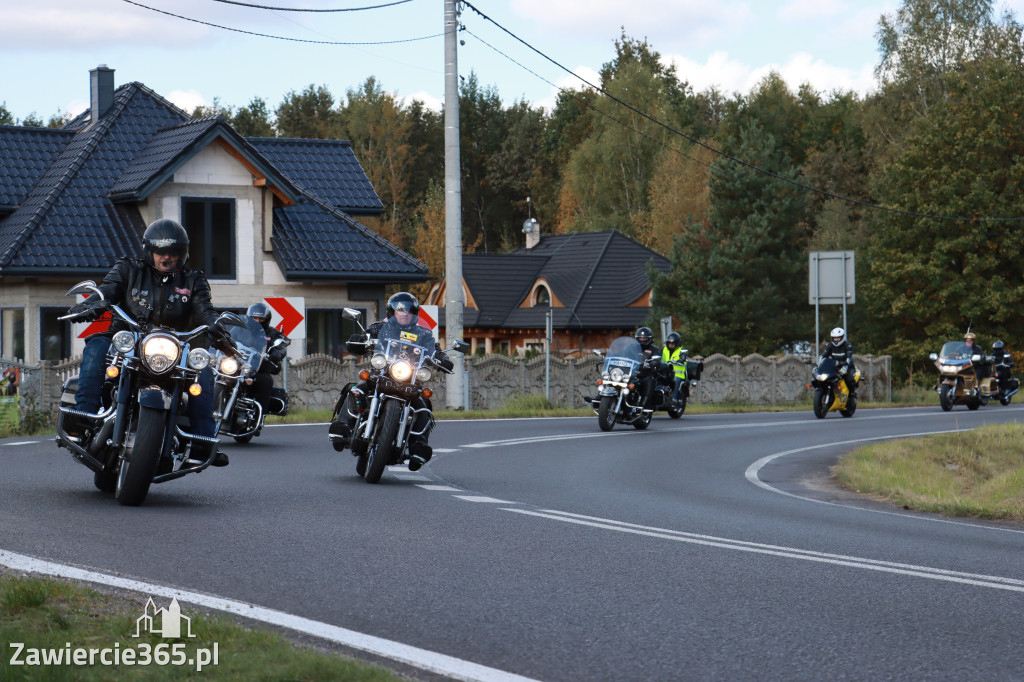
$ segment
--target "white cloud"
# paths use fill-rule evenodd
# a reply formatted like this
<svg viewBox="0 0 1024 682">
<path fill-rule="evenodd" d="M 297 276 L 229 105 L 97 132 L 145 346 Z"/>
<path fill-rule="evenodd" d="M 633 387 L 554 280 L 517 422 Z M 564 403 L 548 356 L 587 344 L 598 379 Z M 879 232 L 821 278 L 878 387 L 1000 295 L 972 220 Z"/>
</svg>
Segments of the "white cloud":
<svg viewBox="0 0 1024 682">
<path fill-rule="evenodd" d="M 190 114 L 196 107 L 203 106 L 210 106 L 211 103 L 200 93 L 195 90 L 174 90 L 165 96 L 168 100 L 181 109 Z"/>
<path fill-rule="evenodd" d="M 120 45 L 168 45 L 179 46 L 197 41 L 208 34 L 209 29 L 113 0 L 101 0 L 84 4 L 76 0 L 51 0 L 45 9 L 29 3 L 0 3 L 0 49 L 38 49 L 53 48 L 66 49 Z M 170 31 L 168 20 L 177 22 Z"/>
<path fill-rule="evenodd" d="M 778 16 L 782 21 L 803 22 L 816 22 L 842 15 L 850 11 L 846 4 L 838 0 L 792 0 L 778 10 Z"/>
<path fill-rule="evenodd" d="M 436 112 L 443 111 L 444 101 L 429 92 L 422 90 L 400 98 L 403 106 L 409 106 L 413 100 L 418 100 L 423 103 L 425 108 Z"/>
</svg>

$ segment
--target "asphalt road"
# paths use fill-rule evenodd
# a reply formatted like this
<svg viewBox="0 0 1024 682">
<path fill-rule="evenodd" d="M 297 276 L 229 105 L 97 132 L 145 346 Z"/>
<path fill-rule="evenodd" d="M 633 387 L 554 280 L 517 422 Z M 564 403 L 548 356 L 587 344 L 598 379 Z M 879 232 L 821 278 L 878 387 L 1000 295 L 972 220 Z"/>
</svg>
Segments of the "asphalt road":
<svg viewBox="0 0 1024 682">
<path fill-rule="evenodd" d="M 852 419 L 815 419 L 811 413 L 658 416 L 646 432 L 621 426 L 602 434 L 595 418 L 441 422 L 434 432 L 435 459 L 415 476 L 403 468 L 388 471 L 377 486 L 356 477 L 353 456 L 331 450 L 324 425 L 272 426 L 248 446 L 230 445 L 231 466 L 153 487 L 143 507 L 126 509 L 93 488 L 91 472 L 43 438 L 0 441 L 0 550 L 240 600 L 531 678 L 542 680 L 872 679 L 1021 679 L 1024 675 L 1021 629 L 1024 600 L 1024 526 L 946 519 L 860 499 L 828 485 L 828 468 L 841 453 L 872 439 L 972 428 L 986 422 L 1020 421 L 1023 408 L 992 405 L 975 412 L 926 408 L 859 411 Z"/>
</svg>

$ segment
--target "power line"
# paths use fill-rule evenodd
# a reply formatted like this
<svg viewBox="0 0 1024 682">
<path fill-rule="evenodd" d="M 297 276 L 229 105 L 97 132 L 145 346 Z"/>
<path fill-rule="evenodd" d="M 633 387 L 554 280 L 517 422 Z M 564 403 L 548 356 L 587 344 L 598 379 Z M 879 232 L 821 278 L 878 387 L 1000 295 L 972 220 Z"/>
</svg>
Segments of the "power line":
<svg viewBox="0 0 1024 682">
<path fill-rule="evenodd" d="M 126 3 L 169 16 L 195 23 L 229 31 L 260 37 L 302 43 L 328 45 L 362 46 L 395 44 L 413 42 L 441 37 L 443 33 L 407 39 L 386 41 L 360 42 L 328 41 L 296 38 L 266 34 L 220 25 L 176 14 L 140 3 L 133 0 L 122 0 Z"/>
<path fill-rule="evenodd" d="M 211 0 L 217 2 L 252 8 L 280 11 L 293 12 L 326 13 L 361 11 L 384 8 L 404 4 L 413 0 L 398 0 L 389 3 L 364 7 L 325 9 L 319 8 L 295 8 L 268 6 L 247 3 L 236 0 Z"/>
<path fill-rule="evenodd" d="M 757 166 L 709 145 L 655 118 L 613 95 L 597 85 L 593 84 L 536 48 L 482 12 L 466 0 L 460 1 L 481 17 L 526 47 L 591 88 L 631 111 L 674 134 L 679 136 L 718 155 L 755 171 L 812 192 L 845 202 L 897 214 L 938 220 L 960 222 L 1024 222 L 1024 217 L 994 218 L 947 216 L 927 214 L 884 206 L 845 196 L 785 177 Z M 516 64 L 537 76 L 533 71 L 512 60 Z M 641 133 L 631 126 L 626 126 L 637 132 Z"/>
</svg>

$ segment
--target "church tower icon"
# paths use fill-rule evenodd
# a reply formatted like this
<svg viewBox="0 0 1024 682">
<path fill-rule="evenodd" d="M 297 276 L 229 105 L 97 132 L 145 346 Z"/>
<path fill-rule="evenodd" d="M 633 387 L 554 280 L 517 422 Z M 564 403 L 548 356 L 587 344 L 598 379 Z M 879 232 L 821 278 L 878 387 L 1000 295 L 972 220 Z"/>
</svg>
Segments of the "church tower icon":
<svg viewBox="0 0 1024 682">
<path fill-rule="evenodd" d="M 143 615 L 137 618 L 136 631 L 133 637 L 141 637 L 143 632 L 148 632 L 152 634 L 158 634 L 165 638 L 182 638 L 182 620 L 185 625 L 184 631 L 187 638 L 195 637 L 191 631 L 191 619 L 181 614 L 180 606 L 175 597 L 167 608 L 156 608 L 151 596 L 145 605 Z"/>
</svg>

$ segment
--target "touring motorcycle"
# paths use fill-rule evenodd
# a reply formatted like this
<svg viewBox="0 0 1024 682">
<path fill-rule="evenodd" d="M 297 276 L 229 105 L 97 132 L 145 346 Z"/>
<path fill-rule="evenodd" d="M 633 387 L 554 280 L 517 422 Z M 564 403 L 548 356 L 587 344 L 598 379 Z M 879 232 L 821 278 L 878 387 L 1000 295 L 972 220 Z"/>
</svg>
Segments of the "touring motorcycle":
<svg viewBox="0 0 1024 682">
<path fill-rule="evenodd" d="M 423 433 L 412 429 L 418 412 L 410 403 L 420 396 L 426 401 L 431 423 L 433 419 L 431 399 L 433 391 L 427 384 L 433 377 L 435 371 L 451 374 L 453 370 L 447 369 L 438 362 L 436 350 L 427 348 L 402 337 L 400 333 L 391 334 L 395 328 L 385 325 L 374 342 L 375 348 L 370 360 L 370 368 L 361 370 L 358 377 L 362 381 L 372 380 L 372 390 L 368 391 L 366 407 L 348 415 L 355 418 L 350 446 L 357 459 L 356 472 L 368 483 L 379 483 L 386 466 L 403 464 L 410 458 L 407 450 L 409 437 Z M 334 409 L 332 421 L 337 421 L 347 409 L 346 400 L 356 382 L 351 382 L 344 387 Z M 364 336 L 366 332 L 360 321 L 361 312 L 351 308 L 343 308 L 343 316 L 356 322 Z M 466 352 L 471 345 L 460 340 L 453 343 L 451 350 Z M 330 433 L 329 437 L 336 449 L 344 449 L 337 441 L 338 435 Z"/>
<path fill-rule="evenodd" d="M 602 431 L 611 431 L 616 423 L 629 424 L 639 430 L 647 429 L 651 421 L 653 411 L 642 407 L 644 398 L 640 393 L 639 374 L 645 367 L 642 349 L 634 337 L 623 336 L 614 340 L 605 355 L 600 378 L 597 382 L 598 392 L 594 398 L 584 397 L 584 401 L 597 413 L 599 426 Z M 671 394 L 661 391 L 661 400 L 671 399 Z M 647 371 L 657 371 L 655 367 L 646 366 Z M 659 393 L 656 386 L 655 393 Z"/>
<path fill-rule="evenodd" d="M 850 394 L 845 378 L 845 374 L 838 369 L 836 361 L 830 357 L 823 357 L 812 373 L 812 381 L 809 387 L 813 387 L 813 410 L 816 417 L 820 419 L 825 417 L 830 411 L 839 411 L 843 417 L 852 417 L 856 409 L 856 397 Z M 855 369 L 854 384 L 858 386 L 861 376 L 860 369 Z"/>
<path fill-rule="evenodd" d="M 101 398 L 100 411 L 94 414 L 74 409 L 79 377 L 71 377 L 64 383 L 58 412 L 56 442 L 94 472 L 94 485 L 104 492 L 112 492 L 121 505 L 136 506 L 143 502 L 152 483 L 161 483 L 205 470 L 214 460 L 218 439 L 191 433 L 186 408 L 189 396 L 200 395 L 199 373 L 210 365 L 210 353 L 203 347 L 192 348 L 190 343 L 212 330 L 207 324 L 185 332 L 138 323 L 119 307 L 108 302 L 93 281 L 84 281 L 71 288 L 66 295 L 97 294 L 99 307 L 108 309 L 131 328 L 113 334 Z M 235 314 L 223 313 L 216 325 L 234 326 L 243 323 Z M 82 431 L 70 435 L 65 428 L 66 417 L 73 417 Z M 65 315 L 60 320 L 82 318 L 82 313 Z M 207 453 L 201 458 L 196 451 Z"/>
<path fill-rule="evenodd" d="M 1001 405 L 1009 405 L 1013 396 L 1019 391 L 1020 383 L 1018 379 L 1011 376 L 1011 368 L 1014 363 L 1007 353 L 1001 360 L 996 359 L 993 370 L 993 376 L 996 381 L 998 388 L 998 398 Z"/>
<path fill-rule="evenodd" d="M 692 386 L 696 386 L 701 377 L 703 366 L 703 361 L 688 359 L 688 350 L 683 348 L 679 361 L 661 361 L 661 373 L 652 397 L 652 406 L 655 411 L 666 410 L 669 416 L 674 419 L 680 418 L 685 411 Z M 674 367 L 684 367 L 685 371 L 677 392 L 675 388 Z"/>
<path fill-rule="evenodd" d="M 230 332 L 234 346 L 233 352 L 227 353 L 211 348 L 212 364 L 215 377 L 214 402 L 214 418 L 218 425 L 218 432 L 231 437 L 238 443 L 246 443 L 259 434 L 267 415 L 252 393 L 254 379 L 263 363 L 272 362 L 270 355 L 273 349 L 286 347 L 291 341 L 280 337 L 268 348 L 263 327 L 253 317 L 245 316 L 241 318 L 245 326 L 232 326 Z M 283 388 L 273 387 L 268 413 L 272 415 L 283 415 L 287 413 L 288 401 L 287 393 Z"/>
<path fill-rule="evenodd" d="M 956 405 L 965 405 L 971 410 L 976 410 L 981 406 L 986 405 L 991 397 L 1000 397 L 998 380 L 992 374 L 992 363 L 986 356 L 975 353 L 964 341 L 950 341 L 945 343 L 939 354 L 932 353 L 928 356 L 935 364 L 939 372 L 939 380 L 936 389 L 938 393 L 941 407 L 944 411 L 950 411 Z M 979 381 L 979 368 L 981 376 Z"/>
</svg>

